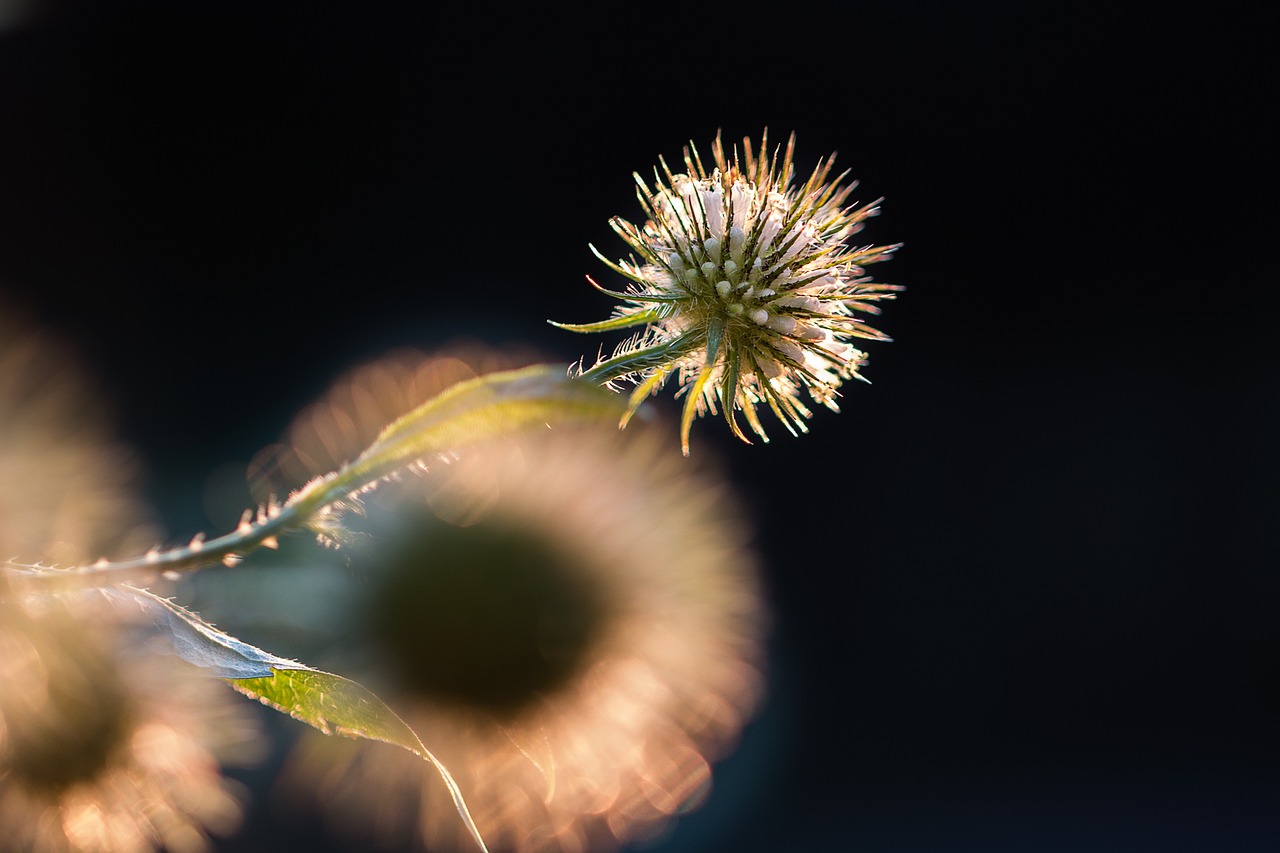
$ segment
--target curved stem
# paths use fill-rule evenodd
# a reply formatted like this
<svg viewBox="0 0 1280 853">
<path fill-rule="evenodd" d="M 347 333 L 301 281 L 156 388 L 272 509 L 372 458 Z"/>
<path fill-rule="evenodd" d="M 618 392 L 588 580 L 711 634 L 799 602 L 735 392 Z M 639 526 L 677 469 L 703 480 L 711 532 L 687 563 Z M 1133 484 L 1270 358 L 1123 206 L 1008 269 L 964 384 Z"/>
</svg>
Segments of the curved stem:
<svg viewBox="0 0 1280 853">
<path fill-rule="evenodd" d="M 5 563 L 12 582 L 36 581 L 42 584 L 61 581 L 69 583 L 88 577 L 110 576 L 111 583 L 134 583 L 147 580 L 161 573 L 194 569 L 222 562 L 231 562 L 260 547 L 276 547 L 277 536 L 304 528 L 326 506 L 347 496 L 353 489 L 339 471 L 317 484 L 328 484 L 325 488 L 305 488 L 283 505 L 271 504 L 258 510 L 255 521 L 252 510 L 247 510 L 242 521 L 235 530 L 207 541 L 198 536 L 187 545 L 163 551 L 153 550 L 145 555 L 116 561 L 100 560 L 91 564 L 62 569 L 58 568 Z"/>
<path fill-rule="evenodd" d="M 16 583 L 73 583 L 90 577 L 112 583 L 141 584 L 161 573 L 199 568 L 222 562 L 231 564 L 258 547 L 276 547 L 278 535 L 309 527 L 322 528 L 318 521 L 330 507 L 351 500 L 389 476 L 416 463 L 456 451 L 468 443 L 523 428 L 576 419 L 616 418 L 622 410 L 622 402 L 595 385 L 566 377 L 563 366 L 537 365 L 523 369 L 501 372 L 458 383 L 387 426 L 362 454 L 336 471 L 307 483 L 280 505 L 273 502 L 253 513 L 247 510 L 236 530 L 207 541 L 198 535 L 189 544 L 164 551 L 154 550 L 142 556 L 118 561 L 100 560 L 96 563 L 64 569 L 0 562 L 9 581 Z"/>
</svg>

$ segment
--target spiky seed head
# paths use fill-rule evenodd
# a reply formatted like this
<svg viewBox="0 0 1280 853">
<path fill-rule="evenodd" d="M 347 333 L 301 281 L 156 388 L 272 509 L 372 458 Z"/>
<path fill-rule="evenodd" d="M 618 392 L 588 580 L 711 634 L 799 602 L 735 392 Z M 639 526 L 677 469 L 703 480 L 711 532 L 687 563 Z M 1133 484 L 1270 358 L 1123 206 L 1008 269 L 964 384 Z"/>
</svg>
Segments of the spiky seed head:
<svg viewBox="0 0 1280 853">
<path fill-rule="evenodd" d="M 820 161 L 804 184 L 794 185 L 794 133 L 785 147 L 768 152 L 767 130 L 757 151 L 746 137 L 740 149 L 727 150 L 718 134 L 712 146 L 712 167 L 707 169 L 692 142 L 684 151 L 684 172 L 675 173 L 663 159 L 654 171 L 653 188 L 637 173 L 637 196 L 648 218 L 641 228 L 617 216 L 610 224 L 636 254 L 615 264 L 590 247 L 605 264 L 631 282 L 624 293 L 596 287 L 621 301 L 611 318 L 594 324 L 555 324 L 574 331 L 597 332 L 643 327 L 608 357 L 580 374 L 599 381 L 630 380 L 635 386 L 626 420 L 646 398 L 675 376 L 685 399 L 681 422 L 682 448 L 688 455 L 690 427 L 694 417 L 721 409 L 734 435 L 748 441 L 735 416 L 741 410 L 753 433 L 769 441 L 756 409 L 766 405 L 792 434 L 807 432 L 805 420 L 813 414 L 799 394 L 803 387 L 812 401 L 837 411 L 838 389 L 845 380 L 861 377 L 867 354 L 851 344 L 854 339 L 890 340 L 854 313 L 879 314 L 878 301 L 893 298 L 901 286 L 875 283 L 864 272 L 865 266 L 888 259 L 900 244 L 855 246 L 848 242 L 879 209 L 879 201 L 859 205 L 848 200 L 857 182 L 846 182 L 847 172 L 832 177 L 834 155 Z"/>
</svg>

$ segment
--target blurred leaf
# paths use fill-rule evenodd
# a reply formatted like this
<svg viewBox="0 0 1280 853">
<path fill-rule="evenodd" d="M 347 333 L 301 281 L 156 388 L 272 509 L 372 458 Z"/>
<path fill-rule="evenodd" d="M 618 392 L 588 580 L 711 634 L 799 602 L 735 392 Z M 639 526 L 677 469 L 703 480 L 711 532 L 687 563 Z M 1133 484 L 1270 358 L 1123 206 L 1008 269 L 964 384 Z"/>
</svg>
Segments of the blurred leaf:
<svg viewBox="0 0 1280 853">
<path fill-rule="evenodd" d="M 356 484 L 372 475 L 379 476 L 415 460 L 435 454 L 458 450 L 472 443 L 523 428 L 576 421 L 616 419 L 626 407 L 617 395 L 589 382 L 568 377 L 563 366 L 539 365 L 491 374 L 457 384 L 389 424 L 376 439 L 353 463 L 335 474 L 338 482 Z"/>
<path fill-rule="evenodd" d="M 173 653 L 204 670 L 211 676 L 230 679 L 260 677 L 268 677 L 277 669 L 308 669 L 303 664 L 277 656 L 242 641 L 213 627 L 195 614 L 168 600 L 141 589 L 122 586 L 115 588 L 104 588 L 100 592 L 120 606 L 136 604 L 150 620 L 156 633 L 170 645 Z"/>
<path fill-rule="evenodd" d="M 269 677 L 234 679 L 229 682 L 237 690 L 318 729 L 325 734 L 367 739 L 399 746 L 429 761 L 440 774 L 450 792 L 457 810 L 481 850 L 487 849 L 470 815 L 458 785 L 443 765 L 435 758 L 409 726 L 371 692 L 357 683 L 333 674 L 309 669 L 278 669 Z"/>
</svg>

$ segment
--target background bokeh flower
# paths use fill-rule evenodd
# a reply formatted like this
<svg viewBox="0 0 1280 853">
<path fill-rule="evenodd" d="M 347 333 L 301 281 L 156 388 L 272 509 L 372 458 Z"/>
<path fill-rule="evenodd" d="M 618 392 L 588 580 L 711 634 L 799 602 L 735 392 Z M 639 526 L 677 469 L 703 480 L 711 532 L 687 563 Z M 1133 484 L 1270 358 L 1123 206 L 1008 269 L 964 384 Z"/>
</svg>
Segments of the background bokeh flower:
<svg viewBox="0 0 1280 853">
<path fill-rule="evenodd" d="M 10 588 L 11 577 L 0 573 L 0 848 L 19 853 L 138 853 L 163 848 L 173 853 L 194 853 L 208 848 L 208 833 L 228 833 L 239 825 L 244 791 L 222 774 L 222 763 L 251 762 L 260 750 L 252 715 L 228 687 L 153 647 L 127 612 L 89 591 L 55 597 Z M 156 531 L 134 489 L 137 461 L 110 435 L 110 415 L 70 351 L 10 307 L 0 306 L 0 558 L 25 564 L 64 565 L 82 562 L 102 553 L 129 554 L 155 543 Z"/>
<path fill-rule="evenodd" d="M 128 554 L 154 545 L 157 532 L 146 507 L 135 491 L 140 470 L 136 456 L 111 435 L 112 410 L 96 390 L 67 344 L 32 322 L 18 309 L 0 300 L 0 559 L 67 565 L 108 554 Z"/>
<path fill-rule="evenodd" d="M 143 853 L 162 849 L 174 853 L 197 853 L 209 849 L 209 833 L 227 834 L 239 826 L 245 790 L 222 775 L 222 763 L 247 763 L 259 757 L 258 733 L 247 707 L 223 683 L 206 677 L 175 657 L 148 649 L 103 601 L 70 605 L 46 599 L 31 607 L 11 597 L 0 601 L 0 833 L 5 849 L 21 853 Z"/>
<path fill-rule="evenodd" d="M 735 499 L 707 464 L 694 467 L 643 423 L 622 435 L 609 422 L 598 427 L 547 430 L 484 445 L 418 476 L 384 484 L 364 498 L 364 514 L 346 519 L 356 538 L 340 552 L 348 562 L 342 608 L 324 628 L 330 641 L 319 662 L 372 688 L 412 726 L 457 779 L 486 842 L 495 850 L 602 850 L 656 831 L 673 816 L 699 804 L 711 785 L 711 764 L 729 750 L 762 696 L 762 644 L 767 622 L 750 531 Z M 443 787 L 420 761 L 390 748 L 305 736 L 284 777 L 284 790 L 319 798 L 322 812 L 337 825 L 392 847 L 416 836 L 432 850 L 469 849 L 471 845 Z M 403 353 L 396 364 L 356 371 L 308 414 L 300 436 L 324 435 L 346 421 L 335 401 L 364 397 L 368 377 L 404 370 Z M 424 376 L 446 363 L 426 361 L 413 371 Z"/>
</svg>

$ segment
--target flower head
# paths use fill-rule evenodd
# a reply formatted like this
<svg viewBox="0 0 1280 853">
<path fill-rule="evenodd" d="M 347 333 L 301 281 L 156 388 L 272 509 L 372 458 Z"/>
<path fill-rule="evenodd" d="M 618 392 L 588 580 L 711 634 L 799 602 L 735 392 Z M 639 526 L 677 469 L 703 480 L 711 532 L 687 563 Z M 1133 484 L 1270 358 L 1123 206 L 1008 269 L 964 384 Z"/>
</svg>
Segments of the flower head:
<svg viewBox="0 0 1280 853">
<path fill-rule="evenodd" d="M 681 425 L 684 454 L 693 417 L 722 408 L 733 434 L 748 441 L 734 414 L 740 410 L 754 433 L 768 441 L 756 407 L 766 405 L 791 433 L 804 432 L 811 411 L 799 396 L 802 387 L 815 402 L 837 411 L 838 387 L 859 374 L 867 355 L 850 343 L 852 339 L 890 340 L 854 313 L 878 313 L 877 301 L 893 298 L 900 286 L 872 283 L 863 267 L 888 258 L 898 245 L 851 247 L 847 242 L 878 209 L 878 201 L 862 206 L 846 203 L 856 183 L 842 184 L 847 172 L 830 179 L 835 155 L 820 162 L 805 183 L 794 188 L 794 134 L 783 151 L 767 152 L 767 131 L 757 153 L 745 138 L 742 151 L 727 151 L 718 135 L 712 147 L 713 167 L 708 171 L 692 143 L 684 152 L 685 172 L 673 173 L 664 160 L 654 175 L 654 190 L 637 173 L 638 197 L 649 218 L 642 228 L 616 216 L 610 224 L 640 257 L 614 263 L 595 252 L 610 268 L 632 282 L 625 293 L 596 288 L 622 301 L 611 319 L 589 324 L 555 324 L 574 331 L 595 332 L 644 326 L 643 330 L 582 375 L 605 383 L 625 378 L 636 383 L 628 416 L 674 374 L 686 396 Z"/>
</svg>

